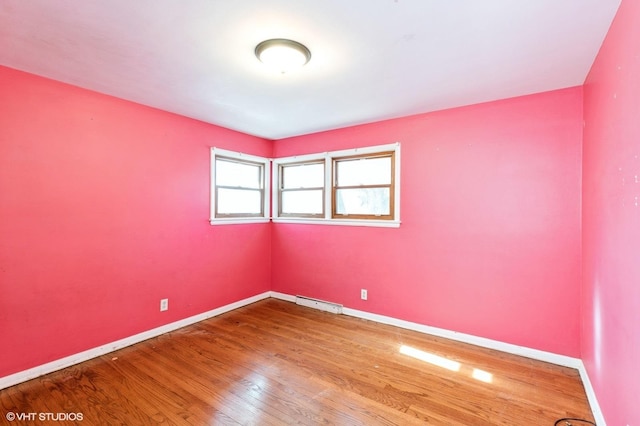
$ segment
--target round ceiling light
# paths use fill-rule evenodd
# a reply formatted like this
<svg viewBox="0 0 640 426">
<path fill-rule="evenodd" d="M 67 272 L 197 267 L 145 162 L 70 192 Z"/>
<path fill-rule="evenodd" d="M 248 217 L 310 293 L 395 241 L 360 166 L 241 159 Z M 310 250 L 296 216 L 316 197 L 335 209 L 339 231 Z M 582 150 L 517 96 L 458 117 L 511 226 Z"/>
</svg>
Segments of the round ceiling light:
<svg viewBox="0 0 640 426">
<path fill-rule="evenodd" d="M 286 39 L 271 39 L 262 42 L 257 45 L 255 49 L 255 54 L 260 61 L 270 67 L 282 73 L 286 73 L 300 67 L 304 66 L 311 59 L 311 53 L 307 47 L 295 41 Z"/>
</svg>

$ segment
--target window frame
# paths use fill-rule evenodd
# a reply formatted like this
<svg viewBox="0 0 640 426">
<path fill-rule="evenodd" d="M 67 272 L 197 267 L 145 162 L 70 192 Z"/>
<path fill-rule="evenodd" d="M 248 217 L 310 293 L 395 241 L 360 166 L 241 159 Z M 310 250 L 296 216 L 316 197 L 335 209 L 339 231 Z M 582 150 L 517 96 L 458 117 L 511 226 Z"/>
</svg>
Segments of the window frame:
<svg viewBox="0 0 640 426">
<path fill-rule="evenodd" d="M 396 143 L 366 147 L 288 157 L 277 158 L 273 160 L 272 175 L 272 207 L 273 211 L 272 222 L 277 223 L 290 223 L 336 225 L 386 227 L 400 227 L 400 172 L 401 166 L 400 143 Z M 371 215 L 334 215 L 335 206 L 333 181 L 334 177 L 333 171 L 335 159 L 376 156 L 392 153 L 392 166 L 391 176 L 393 189 L 390 194 L 390 215 L 383 217 Z M 281 215 L 280 210 L 280 190 L 281 182 L 280 169 L 282 165 L 309 163 L 314 162 L 325 162 L 324 217 L 312 217 L 300 215 Z"/>
<path fill-rule="evenodd" d="M 278 163 L 277 165 L 278 173 L 276 182 L 278 187 L 277 192 L 277 204 L 277 217 L 287 217 L 324 218 L 326 213 L 326 186 L 324 182 L 326 182 L 326 165 L 323 171 L 324 175 L 324 179 L 323 186 L 317 187 L 284 188 L 284 169 L 291 166 L 295 167 L 299 166 L 320 164 L 324 166 L 324 161 L 319 159 L 317 160 L 309 161 Z M 289 192 L 304 191 L 321 190 L 322 192 L 322 212 L 318 214 L 308 213 L 284 213 L 282 210 L 282 197 L 284 192 Z"/>
<path fill-rule="evenodd" d="M 258 223 L 267 223 L 270 219 L 270 202 L 269 198 L 270 178 L 270 160 L 263 157 L 212 147 L 211 152 L 210 183 L 210 225 L 227 224 Z M 257 190 L 255 189 L 247 189 L 245 190 L 260 191 L 261 200 L 260 205 L 261 209 L 261 213 L 243 213 L 221 214 L 217 213 L 218 188 L 246 189 L 241 187 L 229 187 L 225 185 L 217 185 L 216 180 L 216 163 L 217 159 L 221 159 L 242 164 L 252 165 L 256 165 L 260 167 L 260 172 L 261 188 Z"/>
<path fill-rule="evenodd" d="M 394 211 L 395 198 L 395 175 L 394 171 L 395 167 L 395 151 L 384 152 L 365 154 L 360 154 L 341 157 L 332 157 L 332 218 L 335 219 L 337 218 L 379 220 L 394 220 L 395 210 Z M 338 163 L 342 161 L 352 161 L 379 158 L 386 158 L 391 157 L 390 184 L 382 184 L 360 185 L 338 186 Z M 338 205 L 337 200 L 337 193 L 339 189 L 361 189 L 363 188 L 389 188 L 389 214 L 385 215 L 365 214 L 343 214 L 337 212 Z"/>
</svg>

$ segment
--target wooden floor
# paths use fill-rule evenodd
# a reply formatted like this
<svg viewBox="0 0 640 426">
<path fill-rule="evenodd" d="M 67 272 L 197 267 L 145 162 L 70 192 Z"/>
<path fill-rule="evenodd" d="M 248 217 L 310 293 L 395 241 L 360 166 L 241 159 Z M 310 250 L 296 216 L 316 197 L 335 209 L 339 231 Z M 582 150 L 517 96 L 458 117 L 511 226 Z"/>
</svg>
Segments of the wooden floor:
<svg viewBox="0 0 640 426">
<path fill-rule="evenodd" d="M 0 391 L 0 423 L 6 422 L 5 413 L 82 413 L 81 425 L 106 424 L 113 425 L 178 424 L 204 425 L 233 424 L 280 425 L 284 424 L 397 425 L 421 424 L 444 425 L 552 425 L 561 417 L 593 418 L 577 371 L 566 368 L 355 318 L 322 312 L 275 299 L 263 301 L 51 374 Z M 26 424 L 16 421 L 6 424 Z"/>
</svg>

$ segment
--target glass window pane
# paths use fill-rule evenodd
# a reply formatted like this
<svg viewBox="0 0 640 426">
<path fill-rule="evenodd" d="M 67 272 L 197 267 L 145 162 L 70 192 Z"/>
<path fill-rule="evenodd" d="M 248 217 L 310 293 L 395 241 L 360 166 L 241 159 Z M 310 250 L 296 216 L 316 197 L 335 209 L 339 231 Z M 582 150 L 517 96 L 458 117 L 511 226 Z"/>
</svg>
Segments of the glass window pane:
<svg viewBox="0 0 640 426">
<path fill-rule="evenodd" d="M 243 190 L 222 188 L 218 188 L 217 195 L 217 214 L 239 214 L 243 213 L 248 214 L 260 214 L 262 209 L 261 191 L 255 190 Z"/>
<path fill-rule="evenodd" d="M 340 189 L 336 190 L 336 210 L 337 214 L 370 215 L 390 215 L 390 188 L 355 188 L 353 189 Z"/>
<path fill-rule="evenodd" d="M 259 189 L 261 186 L 261 172 L 262 166 L 257 164 L 240 163 L 219 158 L 216 161 L 216 186 L 228 186 Z"/>
<path fill-rule="evenodd" d="M 282 189 L 299 188 L 315 188 L 324 186 L 324 163 L 317 163 L 315 164 L 287 165 L 282 167 Z"/>
<path fill-rule="evenodd" d="M 336 162 L 337 172 L 337 186 L 379 185 L 391 184 L 391 157 L 376 157 L 374 158 L 366 158 L 350 160 L 340 160 Z"/>
<path fill-rule="evenodd" d="M 323 214 L 323 190 L 302 190 L 300 191 L 288 191 L 282 192 L 282 204 L 281 209 L 284 214 Z"/>
</svg>

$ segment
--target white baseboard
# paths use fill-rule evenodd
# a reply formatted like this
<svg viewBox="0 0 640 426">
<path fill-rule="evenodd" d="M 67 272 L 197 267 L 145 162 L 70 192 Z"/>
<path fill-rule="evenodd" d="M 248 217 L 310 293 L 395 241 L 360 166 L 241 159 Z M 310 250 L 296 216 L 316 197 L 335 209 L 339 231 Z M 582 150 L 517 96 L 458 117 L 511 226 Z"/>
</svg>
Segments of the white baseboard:
<svg viewBox="0 0 640 426">
<path fill-rule="evenodd" d="M 278 292 L 272 291 L 270 293 L 270 297 L 294 303 L 296 302 L 296 296 Z"/>
<path fill-rule="evenodd" d="M 26 381 L 88 360 L 105 354 L 184 327 L 256 302 L 270 297 L 272 292 L 264 292 L 264 293 L 241 300 L 203 313 L 168 324 L 110 343 L 69 356 L 26 370 L 0 378 L 0 390 Z"/>
<path fill-rule="evenodd" d="M 578 370 L 580 374 L 591 409 L 594 416 L 595 422 L 598 426 L 606 426 L 606 422 L 603 414 L 598 403 L 594 388 L 593 388 L 586 369 L 584 364 L 581 360 Z"/>
<path fill-rule="evenodd" d="M 605 421 L 584 365 L 581 359 L 566 356 L 480 337 L 412 322 L 344 307 L 343 314 L 376 322 L 449 339 L 454 340 L 525 357 L 567 367 L 577 369 L 582 380 L 592 412 L 598 426 L 607 426 Z M 271 297 L 295 303 L 295 296 L 271 291 Z"/>
<path fill-rule="evenodd" d="M 598 426 L 607 426 L 585 367 L 582 360 L 566 356 L 506 343 L 494 340 L 443 329 L 349 308 L 343 308 L 343 314 L 376 322 L 475 345 L 501 351 L 559 365 L 577 369 L 581 377 L 590 406 Z M 116 341 L 26 370 L 0 378 L 0 390 L 55 371 L 65 368 L 143 341 L 239 308 L 270 297 L 294 303 L 296 302 L 296 296 L 273 291 L 269 291 L 224 306 Z"/>
<path fill-rule="evenodd" d="M 578 369 L 581 364 L 581 360 L 576 358 L 507 343 L 490 339 L 421 324 L 348 308 L 344 307 L 344 314 L 385 324 L 394 326 L 448 339 L 483 347 L 538 360 L 572 368 Z"/>
</svg>

